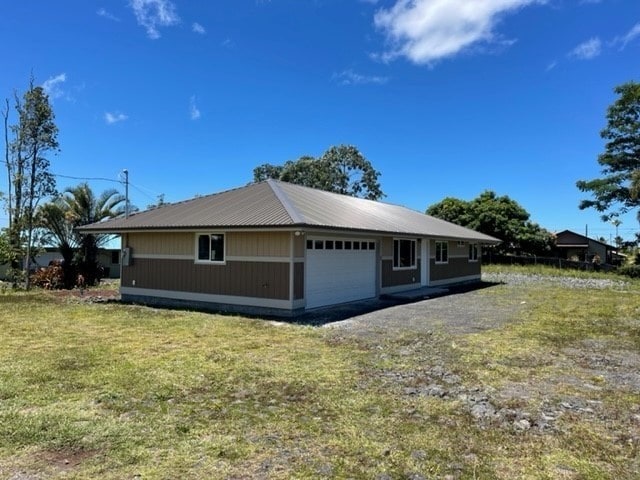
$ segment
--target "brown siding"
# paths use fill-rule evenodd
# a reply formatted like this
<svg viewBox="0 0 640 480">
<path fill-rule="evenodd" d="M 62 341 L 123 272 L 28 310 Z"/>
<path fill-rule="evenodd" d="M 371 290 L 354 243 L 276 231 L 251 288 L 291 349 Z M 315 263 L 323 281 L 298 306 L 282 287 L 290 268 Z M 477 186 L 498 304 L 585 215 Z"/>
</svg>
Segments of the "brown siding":
<svg viewBox="0 0 640 480">
<path fill-rule="evenodd" d="M 430 280 L 435 281 L 451 279 L 475 275 L 479 275 L 481 271 L 481 261 L 469 262 L 468 258 L 449 258 L 449 262 L 446 264 L 436 264 L 433 258 L 430 261 Z"/>
<path fill-rule="evenodd" d="M 294 300 L 304 299 L 304 263 L 300 262 L 294 263 Z"/>
<path fill-rule="evenodd" d="M 306 243 L 306 239 L 304 235 L 299 235 L 301 236 L 293 236 L 294 246 L 294 257 L 296 258 L 300 258 L 304 257 L 305 253 Z"/>
<path fill-rule="evenodd" d="M 233 256 L 255 256 L 278 257 L 290 257 L 290 240 L 291 236 L 290 232 L 228 232 L 227 237 L 226 254 Z"/>
<path fill-rule="evenodd" d="M 418 263 L 416 269 L 404 270 L 393 270 L 393 260 L 382 260 L 382 282 L 381 284 L 382 288 L 413 284 L 420 284 L 420 264 Z"/>
<path fill-rule="evenodd" d="M 393 252 L 393 238 L 389 237 L 384 237 L 381 239 L 380 246 L 380 255 L 383 257 L 392 257 L 394 253 Z"/>
<path fill-rule="evenodd" d="M 132 248 L 134 257 L 136 254 L 173 255 L 194 255 L 195 249 L 195 238 L 193 233 L 175 232 L 177 233 L 163 233 L 151 232 L 149 233 L 131 233 L 127 235 L 127 246 Z"/>
<path fill-rule="evenodd" d="M 132 266 L 123 268 L 122 286 L 132 287 L 134 279 L 136 288 L 164 290 L 210 294 L 239 296 L 285 300 L 289 300 L 289 263 L 271 262 L 229 262 L 225 265 L 201 265 L 188 260 L 150 259 L 137 258 Z"/>
<path fill-rule="evenodd" d="M 226 237 L 226 254 L 234 256 L 290 257 L 290 232 L 227 232 Z M 128 235 L 128 246 L 132 248 L 134 256 L 147 254 L 160 255 L 195 255 L 195 232 L 178 232 L 174 233 L 168 232 L 151 232 L 149 233 L 132 233 Z"/>
</svg>

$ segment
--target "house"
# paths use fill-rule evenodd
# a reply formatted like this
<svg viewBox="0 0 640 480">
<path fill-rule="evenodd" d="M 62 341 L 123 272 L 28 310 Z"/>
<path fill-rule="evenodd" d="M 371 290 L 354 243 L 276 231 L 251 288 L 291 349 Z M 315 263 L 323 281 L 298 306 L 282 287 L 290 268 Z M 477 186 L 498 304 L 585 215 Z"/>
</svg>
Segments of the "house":
<svg viewBox="0 0 640 480">
<path fill-rule="evenodd" d="M 569 230 L 565 230 L 556 234 L 556 253 L 559 258 L 570 260 L 575 260 L 585 262 L 592 262 L 596 254 L 600 259 L 601 263 L 605 264 L 616 264 L 616 248 L 607 244 Z"/>
<path fill-rule="evenodd" d="M 99 248 L 97 258 L 98 262 L 103 268 L 103 278 L 114 279 L 120 278 L 120 249 L 116 248 Z M 32 261 L 31 271 L 48 266 L 54 261 L 62 260 L 63 257 L 58 248 L 52 247 L 47 247 L 38 250 L 36 255 Z M 10 266 L 9 264 L 0 265 L 0 280 L 8 280 L 9 276 Z"/>
<path fill-rule="evenodd" d="M 126 218 L 119 218 L 82 227 L 80 231 L 87 233 L 117 233 L 123 238 L 121 294 L 124 301 L 248 312 L 290 315 L 313 309 L 422 287 L 480 280 L 482 244 L 499 244 L 497 239 L 403 207 L 328 192 L 272 180 L 267 181 L 134 214 Z"/>
</svg>

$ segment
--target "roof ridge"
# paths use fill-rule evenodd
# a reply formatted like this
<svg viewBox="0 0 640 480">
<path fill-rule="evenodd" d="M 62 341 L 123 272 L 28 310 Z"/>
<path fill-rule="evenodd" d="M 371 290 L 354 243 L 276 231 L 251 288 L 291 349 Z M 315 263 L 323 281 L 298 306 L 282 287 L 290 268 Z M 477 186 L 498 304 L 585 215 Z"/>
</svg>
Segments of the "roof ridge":
<svg viewBox="0 0 640 480">
<path fill-rule="evenodd" d="M 273 192 L 284 208 L 294 224 L 304 224 L 304 219 L 303 217 L 290 200 L 285 192 L 281 189 L 277 180 L 271 179 L 267 179 L 266 182 L 269 185 Z"/>
</svg>

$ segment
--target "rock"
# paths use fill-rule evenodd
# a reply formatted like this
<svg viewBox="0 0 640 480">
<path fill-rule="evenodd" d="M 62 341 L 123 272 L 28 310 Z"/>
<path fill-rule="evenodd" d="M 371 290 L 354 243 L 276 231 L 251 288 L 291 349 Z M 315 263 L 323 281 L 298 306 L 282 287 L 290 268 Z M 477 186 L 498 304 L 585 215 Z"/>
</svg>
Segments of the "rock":
<svg viewBox="0 0 640 480">
<path fill-rule="evenodd" d="M 334 467 L 330 464 L 322 464 L 317 470 L 318 474 L 324 476 L 331 476 L 333 475 Z"/>
<path fill-rule="evenodd" d="M 525 431 L 529 430 L 531 428 L 531 424 L 529 420 L 525 419 L 522 419 L 515 422 L 514 421 L 514 426 L 516 430 Z"/>
<path fill-rule="evenodd" d="M 428 396 L 430 396 L 442 398 L 446 396 L 447 395 L 447 391 L 442 387 L 436 384 L 431 384 L 426 387 L 425 386 L 424 393 Z"/>
<path fill-rule="evenodd" d="M 471 408 L 471 414 L 477 419 L 484 419 L 495 416 L 496 412 L 495 408 L 490 403 L 486 402 L 481 402 L 479 403 L 475 403 Z"/>
<path fill-rule="evenodd" d="M 418 450 L 411 452 L 411 456 L 413 459 L 420 460 L 425 460 L 427 457 L 427 455 L 425 451 L 421 450 Z"/>
</svg>

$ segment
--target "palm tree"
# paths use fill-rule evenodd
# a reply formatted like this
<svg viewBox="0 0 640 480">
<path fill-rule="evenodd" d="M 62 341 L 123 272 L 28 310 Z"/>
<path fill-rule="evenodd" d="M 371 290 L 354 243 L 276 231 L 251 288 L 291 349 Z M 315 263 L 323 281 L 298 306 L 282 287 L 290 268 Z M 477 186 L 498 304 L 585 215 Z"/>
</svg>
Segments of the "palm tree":
<svg viewBox="0 0 640 480">
<path fill-rule="evenodd" d="M 100 267 L 97 260 L 98 249 L 108 243 L 113 237 L 107 234 L 81 234 L 74 230 L 78 226 L 95 223 L 124 214 L 125 197 L 115 189 L 108 189 L 97 197 L 87 183 L 82 183 L 77 186 L 67 188 L 62 196 L 41 208 L 41 225 L 55 240 L 67 264 L 73 264 L 77 267 L 78 273 L 82 274 L 87 285 L 94 285 L 100 278 Z M 65 286 L 72 287 L 75 280 L 75 275 L 71 275 L 73 271 L 68 267 L 65 273 Z"/>
</svg>

